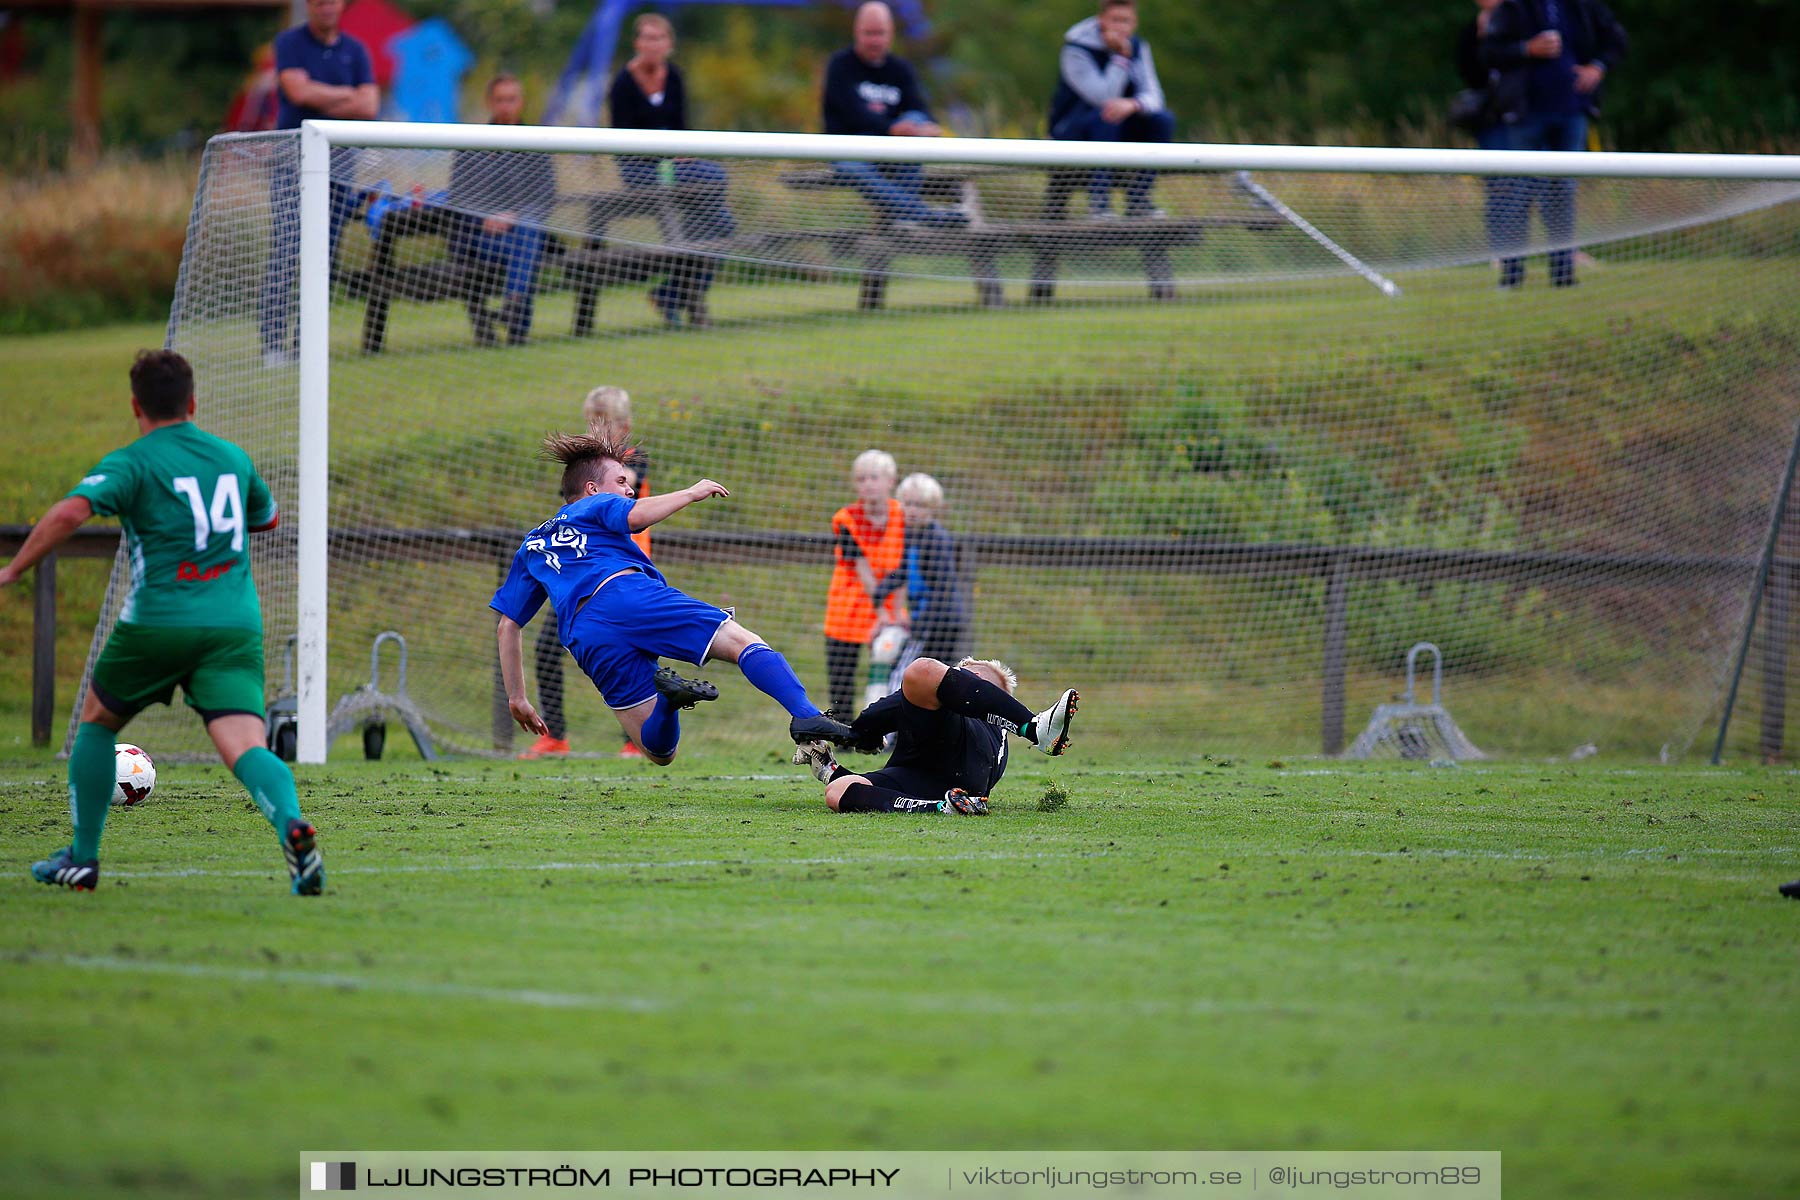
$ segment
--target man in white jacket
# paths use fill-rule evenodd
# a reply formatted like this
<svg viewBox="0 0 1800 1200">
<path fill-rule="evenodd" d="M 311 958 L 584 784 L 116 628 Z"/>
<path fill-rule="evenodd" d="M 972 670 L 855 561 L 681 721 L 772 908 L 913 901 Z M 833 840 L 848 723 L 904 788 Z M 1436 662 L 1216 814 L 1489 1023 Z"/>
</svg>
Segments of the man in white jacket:
<svg viewBox="0 0 1800 1200">
<path fill-rule="evenodd" d="M 1067 31 L 1061 52 L 1059 84 L 1050 106 L 1049 132 L 1052 139 L 1167 143 L 1173 139 L 1174 121 L 1165 104 L 1149 45 L 1136 35 L 1138 16 L 1134 0 L 1102 0 L 1098 15 L 1080 21 Z M 1126 214 L 1129 218 L 1157 215 L 1150 196 L 1156 175 L 1148 171 L 1126 172 L 1120 182 L 1127 193 Z M 1094 171 L 1089 180 L 1089 215 L 1110 215 L 1110 194 L 1114 181 L 1111 171 Z"/>
</svg>

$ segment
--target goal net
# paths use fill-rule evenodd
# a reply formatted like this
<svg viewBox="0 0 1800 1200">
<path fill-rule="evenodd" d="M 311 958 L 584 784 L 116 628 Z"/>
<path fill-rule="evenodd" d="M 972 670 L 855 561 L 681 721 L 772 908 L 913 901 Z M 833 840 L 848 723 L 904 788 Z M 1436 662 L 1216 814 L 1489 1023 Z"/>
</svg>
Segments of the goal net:
<svg viewBox="0 0 1800 1200">
<path fill-rule="evenodd" d="M 1203 169 L 1064 144 L 932 143 L 935 161 L 861 166 L 829 139 L 740 136 L 563 131 L 559 151 L 335 147 L 313 243 L 336 256 L 320 318 L 297 342 L 302 254 L 300 134 L 217 137 L 207 149 L 168 336 L 197 369 L 201 422 L 252 453 L 284 508 L 283 526 L 255 547 L 272 697 L 296 688 L 286 666 L 308 578 L 324 581 L 325 705 L 342 713 L 334 737 L 365 719 L 372 642 L 386 630 L 405 638 L 408 698 L 440 753 L 509 755 L 521 749 L 497 692 L 492 592 L 524 532 L 556 510 L 555 471 L 536 454 L 546 432 L 581 429 L 583 398 L 600 384 L 627 390 L 653 493 L 712 476 L 733 491 L 652 530 L 652 555 L 676 587 L 724 607 L 791 658 L 821 705 L 830 697 L 824 636 L 834 511 L 857 502 L 851 463 L 868 448 L 940 483 L 967 618 L 955 647 L 1013 664 L 1028 704 L 1081 687 L 1083 748 L 1147 754 L 1337 754 L 1403 686 L 1407 649 L 1427 640 L 1442 649 L 1444 706 L 1487 755 L 1673 759 L 1709 751 L 1800 411 L 1800 183 L 1742 178 L 1484 176 L 1400 169 L 1379 151 L 1271 169 L 1248 148 L 1211 147 Z M 1779 740 L 1795 573 L 1791 536 L 1769 573 L 1780 627 L 1754 636 L 1730 751 L 1754 752 L 1772 707 Z M 728 667 L 710 666 L 725 696 L 690 716 L 688 747 L 782 752 L 786 718 Z M 301 509 L 302 374 L 294 349 L 329 372 L 322 519 Z M 558 653 L 574 750 L 616 754 L 617 725 L 576 666 Z M 206 748 L 191 716 L 154 709 L 132 733 L 166 752 Z M 322 527 L 329 571 L 310 575 L 299 556 Z M 95 645 L 115 617 L 126 566 L 121 559 Z M 541 698 L 533 625 L 527 632 L 527 691 Z M 387 648 L 375 694 L 399 691 Z M 1610 155 L 1554 156 L 1602 174 Z M 855 695 L 870 681 L 867 649 L 856 663 Z M 1499 285 L 1514 255 L 1523 285 Z"/>
</svg>

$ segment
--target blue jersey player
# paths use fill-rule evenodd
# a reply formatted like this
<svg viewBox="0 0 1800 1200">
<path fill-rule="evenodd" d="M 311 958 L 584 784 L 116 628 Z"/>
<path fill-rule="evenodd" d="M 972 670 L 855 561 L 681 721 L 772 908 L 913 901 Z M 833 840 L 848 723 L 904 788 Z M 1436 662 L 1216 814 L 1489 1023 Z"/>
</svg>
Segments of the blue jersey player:
<svg viewBox="0 0 1800 1200">
<path fill-rule="evenodd" d="M 719 695 L 711 683 L 687 680 L 656 662 L 662 656 L 699 665 L 711 659 L 736 663 L 750 683 L 779 702 L 790 713 L 790 733 L 796 742 L 848 742 L 851 729 L 820 712 L 785 658 L 735 621 L 731 613 L 674 589 L 630 537 L 692 504 L 730 494 L 722 485 L 704 478 L 687 489 L 636 499 L 631 469 L 622 465 L 633 448 L 620 439 L 555 434 L 545 440 L 546 457 L 563 464 L 561 491 L 565 506 L 528 534 L 490 605 L 500 616 L 497 633 L 502 673 L 512 716 L 523 728 L 543 736 L 548 728 L 525 696 L 521 630 L 548 598 L 555 611 L 559 639 L 595 684 L 630 739 L 658 766 L 672 762 L 680 738 L 679 710 Z"/>
</svg>

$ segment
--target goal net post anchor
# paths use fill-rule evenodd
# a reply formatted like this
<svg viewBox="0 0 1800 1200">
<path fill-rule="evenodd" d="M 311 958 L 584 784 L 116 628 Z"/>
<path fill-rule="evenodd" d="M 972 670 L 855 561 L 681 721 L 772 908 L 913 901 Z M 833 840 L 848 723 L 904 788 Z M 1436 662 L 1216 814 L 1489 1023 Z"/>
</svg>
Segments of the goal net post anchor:
<svg viewBox="0 0 1800 1200">
<path fill-rule="evenodd" d="M 1447 760 L 1455 762 L 1487 758 L 1459 728 L 1442 703 L 1443 658 L 1438 646 L 1429 642 L 1418 642 L 1409 649 L 1406 659 L 1406 687 L 1400 703 L 1379 705 L 1367 726 L 1344 755 L 1350 759 L 1369 759 L 1388 749 L 1404 760 Z M 1417 703 L 1415 689 L 1416 667 L 1419 654 L 1428 652 L 1434 658 L 1431 703 Z"/>
</svg>

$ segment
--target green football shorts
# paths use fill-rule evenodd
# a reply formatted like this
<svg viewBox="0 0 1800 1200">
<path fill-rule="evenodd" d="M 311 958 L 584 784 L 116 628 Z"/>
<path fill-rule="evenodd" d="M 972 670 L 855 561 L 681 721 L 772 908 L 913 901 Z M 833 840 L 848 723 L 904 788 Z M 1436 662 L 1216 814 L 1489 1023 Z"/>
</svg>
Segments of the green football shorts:
<svg viewBox="0 0 1800 1200">
<path fill-rule="evenodd" d="M 235 713 L 265 717 L 263 640 L 260 632 L 243 628 L 147 626 L 120 623 L 113 629 L 94 667 L 92 685 L 97 698 L 111 711 L 128 718 L 153 703 L 170 703 L 177 684 L 183 689 L 186 703 L 206 720 Z"/>
</svg>

